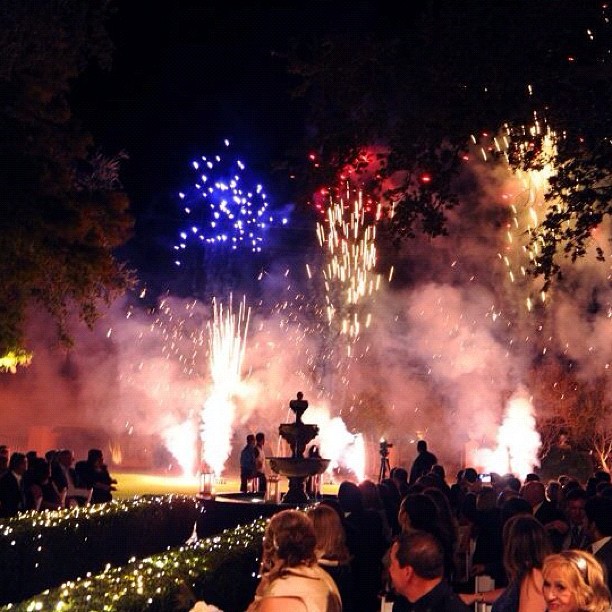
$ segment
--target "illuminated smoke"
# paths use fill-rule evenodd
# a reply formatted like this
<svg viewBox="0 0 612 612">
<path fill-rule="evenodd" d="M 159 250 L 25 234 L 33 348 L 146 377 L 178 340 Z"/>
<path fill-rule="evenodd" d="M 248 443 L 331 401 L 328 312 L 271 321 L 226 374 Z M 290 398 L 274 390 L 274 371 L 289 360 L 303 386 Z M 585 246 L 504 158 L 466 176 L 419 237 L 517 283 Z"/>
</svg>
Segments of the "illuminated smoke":
<svg viewBox="0 0 612 612">
<path fill-rule="evenodd" d="M 211 384 L 210 391 L 202 409 L 202 424 L 201 428 L 202 456 L 203 461 L 219 477 L 222 473 L 227 459 L 231 451 L 231 441 L 236 410 L 235 399 L 240 390 L 242 375 L 242 370 L 250 312 L 245 299 L 241 301 L 237 312 L 233 311 L 232 297 L 225 309 L 221 302 L 213 301 L 213 317 L 208 326 L 210 358 L 210 374 Z"/>
<path fill-rule="evenodd" d="M 502 421 L 497 433 L 497 445 L 493 448 L 480 448 L 472 455 L 472 465 L 478 466 L 485 472 L 495 472 L 501 474 L 512 473 L 522 478 L 540 465 L 536 455 L 540 447 L 541 439 L 535 428 L 534 406 L 524 389 L 520 389 L 511 397 L 507 403 Z"/>
</svg>

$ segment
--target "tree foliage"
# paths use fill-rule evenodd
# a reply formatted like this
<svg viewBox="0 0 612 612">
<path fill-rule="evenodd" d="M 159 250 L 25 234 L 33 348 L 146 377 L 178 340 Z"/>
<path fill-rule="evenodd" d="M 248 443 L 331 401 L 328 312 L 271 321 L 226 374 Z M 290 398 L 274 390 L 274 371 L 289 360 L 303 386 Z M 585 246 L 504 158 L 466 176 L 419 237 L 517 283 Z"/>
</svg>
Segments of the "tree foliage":
<svg viewBox="0 0 612 612">
<path fill-rule="evenodd" d="M 70 90 L 75 81 L 93 62 L 108 69 L 112 55 L 112 44 L 103 26 L 111 8 L 106 0 L 50 0 L 42 3 L 29 0 L 6 0 L 0 4 L 0 190 L 2 194 L 2 213 L 0 217 L 0 283 L 3 289 L 0 299 L 0 355 L 23 345 L 28 306 L 37 302 L 54 316 L 61 341 L 69 343 L 68 316 L 75 307 L 84 322 L 91 326 L 99 314 L 100 308 L 126 289 L 133 282 L 133 275 L 112 253 L 130 237 L 133 224 L 128 200 L 121 188 L 118 176 L 121 154 L 108 156 L 97 150 L 91 137 L 70 112 Z"/>
<path fill-rule="evenodd" d="M 323 41 L 296 45 L 290 56 L 290 70 L 302 79 L 295 95 L 304 96 L 310 101 L 311 144 L 320 154 L 315 180 L 333 184 L 333 178 L 349 164 L 357 172 L 364 172 L 363 155 L 371 145 L 379 146 L 377 175 L 368 177 L 370 191 L 381 190 L 391 176 L 396 183 L 383 194 L 394 203 L 394 214 L 387 225 L 397 244 L 419 231 L 434 236 L 446 233 L 446 213 L 460 201 L 456 178 L 471 135 L 496 135 L 502 127 L 512 136 L 507 155 L 512 165 L 530 168 L 542 163 L 539 154 L 543 136 L 549 128 L 557 134 L 557 151 L 552 161 L 557 169 L 546 198 L 556 203 L 532 237 L 543 245 L 530 271 L 545 280 L 546 286 L 561 273 L 561 260 L 581 258 L 593 243 L 593 235 L 612 211 L 609 172 L 612 160 L 612 129 L 611 28 L 606 6 L 593 0 L 492 2 L 466 1 L 432 1 L 415 7 L 410 17 L 398 23 L 397 14 L 375 5 L 359 4 L 354 11 L 369 11 L 348 28 Z M 609 236 L 602 236 L 594 246 L 600 259 Z M 355 23 L 366 23 L 362 31 Z"/>
<path fill-rule="evenodd" d="M 558 444 L 561 437 L 565 437 L 572 449 L 585 452 L 592 452 L 597 466 L 610 471 L 612 460 L 612 422 L 609 417 L 611 405 L 606 393 L 609 382 L 606 376 L 599 376 L 593 379 L 585 380 L 570 367 L 556 359 L 548 361 L 532 372 L 531 386 L 534 390 L 534 402 L 538 407 L 537 427 L 542 439 L 540 454 L 543 458 Z"/>
</svg>

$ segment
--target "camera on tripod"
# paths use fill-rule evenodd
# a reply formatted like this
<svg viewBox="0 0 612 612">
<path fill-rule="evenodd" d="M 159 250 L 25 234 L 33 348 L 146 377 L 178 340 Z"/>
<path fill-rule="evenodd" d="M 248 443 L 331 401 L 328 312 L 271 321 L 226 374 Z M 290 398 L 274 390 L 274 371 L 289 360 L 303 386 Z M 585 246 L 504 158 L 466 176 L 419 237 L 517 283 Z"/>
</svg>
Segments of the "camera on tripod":
<svg viewBox="0 0 612 612">
<path fill-rule="evenodd" d="M 379 452 L 381 456 L 381 457 L 385 458 L 389 456 L 389 449 L 393 447 L 393 444 L 388 442 L 384 439 L 380 440 Z"/>
</svg>

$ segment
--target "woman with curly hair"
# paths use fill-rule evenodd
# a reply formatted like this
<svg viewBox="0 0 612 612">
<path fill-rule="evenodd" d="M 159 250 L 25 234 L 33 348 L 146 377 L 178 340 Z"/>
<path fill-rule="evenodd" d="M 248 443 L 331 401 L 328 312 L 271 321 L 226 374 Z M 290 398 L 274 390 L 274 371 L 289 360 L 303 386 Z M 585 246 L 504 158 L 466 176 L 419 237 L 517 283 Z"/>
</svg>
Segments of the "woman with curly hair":
<svg viewBox="0 0 612 612">
<path fill-rule="evenodd" d="M 581 550 L 572 549 L 548 556 L 544 561 L 542 570 L 543 576 L 543 593 L 550 612 L 610 612 L 611 608 L 610 593 L 606 584 L 603 568 L 593 555 Z"/>
<path fill-rule="evenodd" d="M 316 551 L 316 536 L 312 520 L 302 511 L 288 509 L 278 513 L 270 519 L 264 535 L 262 559 L 260 568 L 261 578 L 254 599 L 247 612 L 341 612 L 342 608 L 340 596 L 336 585 L 330 575 L 318 565 Z"/>
</svg>

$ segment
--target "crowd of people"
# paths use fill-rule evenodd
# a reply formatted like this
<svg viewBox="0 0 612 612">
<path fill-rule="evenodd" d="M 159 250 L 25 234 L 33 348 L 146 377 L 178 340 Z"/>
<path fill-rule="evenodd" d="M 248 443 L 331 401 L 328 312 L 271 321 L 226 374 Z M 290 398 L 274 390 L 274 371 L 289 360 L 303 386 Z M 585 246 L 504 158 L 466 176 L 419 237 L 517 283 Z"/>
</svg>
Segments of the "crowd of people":
<svg viewBox="0 0 612 612">
<path fill-rule="evenodd" d="M 0 445 L 0 518 L 9 518 L 23 511 L 55 510 L 111 501 L 118 482 L 110 474 L 104 460 L 103 452 L 96 448 L 89 449 L 86 459 L 76 462 L 72 449 L 53 449 L 46 452 L 44 456 L 39 456 L 36 451 L 22 452 L 11 452 L 6 445 Z"/>
<path fill-rule="evenodd" d="M 498 612 L 611 612 L 610 585 L 612 574 L 612 484 L 609 472 L 598 471 L 585 483 L 564 475 L 546 483 L 534 472 L 521 480 L 512 474 L 479 475 L 471 466 L 460 471 L 451 485 L 447 481 L 444 468 L 423 440 L 411 469 L 396 466 L 378 484 L 368 479 L 358 484 L 346 480 L 340 483 L 336 498 L 324 497 L 305 512 L 287 508 L 271 518 L 265 534 L 259 586 L 248 612 L 331 612 L 342 609 L 346 612 L 465 612 L 469 610 L 490 610 Z"/>
<path fill-rule="evenodd" d="M 457 472 L 454 483 L 448 484 L 444 468 L 422 440 L 411 469 L 397 466 L 378 482 L 342 480 L 336 496 L 323 496 L 305 510 L 283 509 L 270 519 L 265 532 L 257 593 L 247 612 L 462 612 L 489 609 L 496 612 L 612 612 L 610 589 L 612 585 L 612 480 L 608 471 L 595 471 L 585 484 L 564 474 L 546 483 L 534 472 L 520 479 L 514 474 L 488 474 L 485 478 L 470 466 Z M 71 449 L 51 451 L 41 458 L 34 452 L 23 454 L 0 447 L 0 517 L 10 517 L 22 510 L 52 509 L 110 501 L 116 484 L 105 465 L 100 449 L 90 449 L 86 460 L 75 462 Z M 241 457 L 241 490 L 254 478 L 259 490 L 265 490 L 265 435 L 249 435 Z"/>
</svg>

